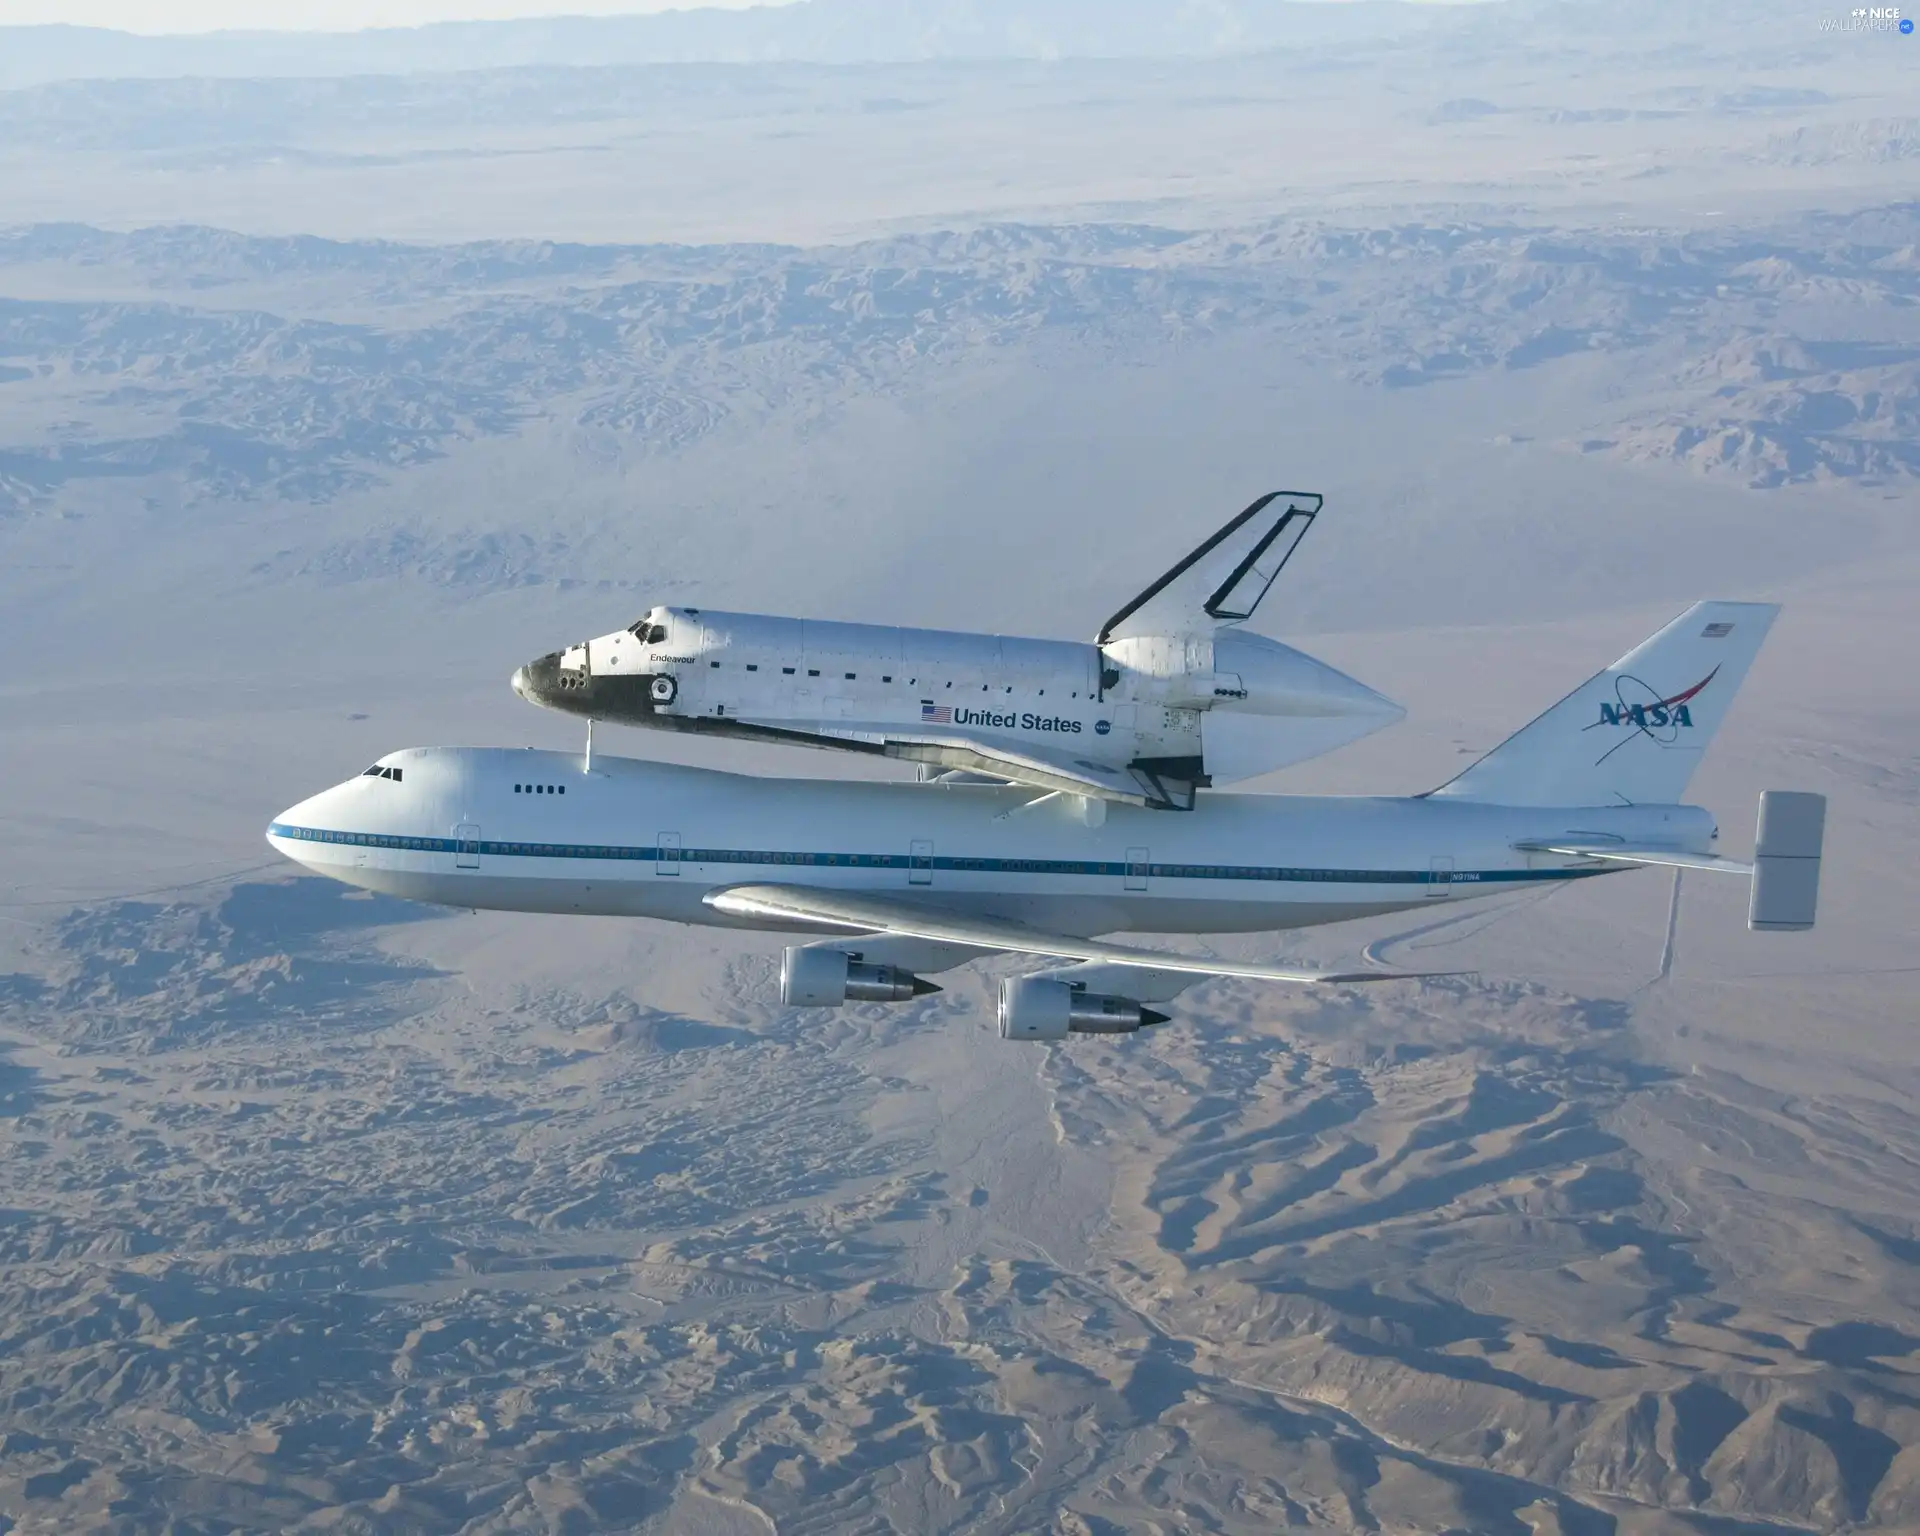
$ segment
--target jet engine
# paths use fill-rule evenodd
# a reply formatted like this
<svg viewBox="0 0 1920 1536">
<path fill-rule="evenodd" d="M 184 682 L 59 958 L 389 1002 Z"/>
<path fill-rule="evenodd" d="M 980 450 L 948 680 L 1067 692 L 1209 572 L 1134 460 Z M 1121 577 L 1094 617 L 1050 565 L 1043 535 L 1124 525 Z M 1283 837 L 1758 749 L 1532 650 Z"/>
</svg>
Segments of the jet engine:
<svg viewBox="0 0 1920 1536">
<path fill-rule="evenodd" d="M 1043 977 L 1023 977 L 1004 980 L 999 993 L 998 1016 L 1000 1037 L 1007 1040 L 1056 1041 L 1072 1034 L 1126 1034 L 1168 1021 L 1168 1016 L 1123 997 L 1088 992 L 1059 980 Z"/>
<path fill-rule="evenodd" d="M 940 991 L 938 985 L 897 966 L 863 963 L 845 950 L 807 946 L 786 948 L 782 957 L 780 992 L 783 1005 L 803 1007 L 836 1007 L 848 1001 L 898 1002 Z"/>
</svg>

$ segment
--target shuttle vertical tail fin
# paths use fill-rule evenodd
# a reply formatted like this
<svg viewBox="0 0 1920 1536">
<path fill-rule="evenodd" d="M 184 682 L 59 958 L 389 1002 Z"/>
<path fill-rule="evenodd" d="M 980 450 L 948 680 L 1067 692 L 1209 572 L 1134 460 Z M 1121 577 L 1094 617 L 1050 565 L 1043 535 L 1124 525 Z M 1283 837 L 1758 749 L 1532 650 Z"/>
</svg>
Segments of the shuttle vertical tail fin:
<svg viewBox="0 0 1920 1536">
<path fill-rule="evenodd" d="M 1515 805 L 1609 805 L 1677 802 L 1728 709 L 1778 611 L 1778 604 L 1702 601 L 1597 675 L 1432 794 L 1452 798 Z"/>
<path fill-rule="evenodd" d="M 1324 499 L 1315 493 L 1275 492 L 1264 494 L 1117 611 L 1102 627 L 1095 642 L 1100 646 L 1133 635 L 1203 633 L 1242 622 L 1252 615 L 1318 514 Z"/>
</svg>

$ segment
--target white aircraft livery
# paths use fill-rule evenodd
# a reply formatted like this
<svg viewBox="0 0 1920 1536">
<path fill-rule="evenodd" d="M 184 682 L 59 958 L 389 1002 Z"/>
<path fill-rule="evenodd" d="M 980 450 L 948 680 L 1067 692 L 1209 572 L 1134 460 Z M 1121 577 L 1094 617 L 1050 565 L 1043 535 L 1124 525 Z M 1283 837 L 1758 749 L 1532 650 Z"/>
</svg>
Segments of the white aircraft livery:
<svg viewBox="0 0 1920 1536">
<path fill-rule="evenodd" d="M 1109 802 L 1159 809 L 1191 810 L 1197 788 L 1237 781 L 1329 751 L 1403 718 L 1400 706 L 1298 650 L 1236 628 L 1251 616 L 1322 507 L 1317 494 L 1277 492 L 1264 495 L 1107 620 L 1093 644 L 808 620 L 660 605 L 629 627 L 542 657 L 516 670 L 511 685 L 526 700 L 593 719 L 875 753 L 1075 795 L 1097 816 Z"/>
<path fill-rule="evenodd" d="M 925 978 L 995 951 L 1044 958 L 1047 967 L 1001 984 L 999 1026 L 1005 1039 L 1059 1040 L 1071 1033 L 1124 1033 L 1167 1019 L 1155 1008 L 1204 975 L 1320 985 L 1389 979 L 1387 971 L 1322 972 L 1174 954 L 1101 937 L 1131 932 L 1203 934 L 1291 929 L 1585 878 L 1638 864 L 1723 871 L 1750 877 L 1750 927 L 1805 930 L 1814 922 L 1824 824 L 1823 797 L 1779 790 L 1763 794 L 1754 863 L 1719 857 L 1714 816 L 1679 800 L 1777 613 L 1771 604 L 1701 602 L 1442 787 L 1408 799 L 1209 793 L 1181 817 L 1121 803 L 1096 822 L 1076 813 L 1072 794 L 984 782 L 862 783 L 758 777 L 632 760 L 496 748 L 408 748 L 282 813 L 267 830 L 272 847 L 318 873 L 395 896 L 465 908 L 621 915 L 806 934 L 784 953 L 780 986 L 787 1005 L 836 1006 L 848 1000 L 901 1000 L 939 989 Z"/>
</svg>

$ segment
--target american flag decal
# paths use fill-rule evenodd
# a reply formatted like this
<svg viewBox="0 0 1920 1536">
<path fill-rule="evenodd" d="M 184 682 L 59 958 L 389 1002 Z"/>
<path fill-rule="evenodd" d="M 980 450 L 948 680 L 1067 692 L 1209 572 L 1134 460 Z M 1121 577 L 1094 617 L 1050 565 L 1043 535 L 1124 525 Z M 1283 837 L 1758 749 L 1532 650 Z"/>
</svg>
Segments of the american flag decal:
<svg viewBox="0 0 1920 1536">
<path fill-rule="evenodd" d="M 952 709 L 948 706 L 937 706 L 931 701 L 922 700 L 921 705 L 921 719 L 923 723 L 951 724 L 952 720 Z"/>
<path fill-rule="evenodd" d="M 1717 622 L 1710 623 L 1702 630 L 1702 638 L 1723 638 L 1732 632 L 1734 625 L 1730 622 Z"/>
</svg>

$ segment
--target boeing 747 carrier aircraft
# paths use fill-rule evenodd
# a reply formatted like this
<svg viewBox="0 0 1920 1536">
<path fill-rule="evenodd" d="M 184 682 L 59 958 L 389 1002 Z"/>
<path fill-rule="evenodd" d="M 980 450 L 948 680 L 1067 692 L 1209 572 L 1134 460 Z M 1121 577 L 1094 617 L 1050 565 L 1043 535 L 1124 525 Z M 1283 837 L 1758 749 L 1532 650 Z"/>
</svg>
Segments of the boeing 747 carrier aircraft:
<svg viewBox="0 0 1920 1536">
<path fill-rule="evenodd" d="M 858 783 L 747 776 L 668 764 L 497 748 L 407 748 L 282 813 L 267 830 L 272 847 L 316 872 L 391 895 L 459 907 L 637 916 L 807 935 L 783 955 L 781 999 L 794 1007 L 905 999 L 939 989 L 925 978 L 995 951 L 1043 958 L 1046 967 L 1002 983 L 998 1022 L 1004 1039 L 1059 1040 L 1071 1033 L 1125 1033 L 1167 1019 L 1155 1006 L 1206 975 L 1313 985 L 1385 980 L 1388 972 L 1332 973 L 1179 955 L 1101 937 L 1132 932 L 1204 934 L 1292 929 L 1565 882 L 1643 864 L 1723 871 L 1750 876 L 1753 929 L 1803 929 L 1813 926 L 1824 824 L 1822 797 L 1775 790 L 1762 797 L 1754 863 L 1720 857 L 1714 815 L 1680 800 L 1775 616 L 1770 604 L 1700 602 L 1442 787 L 1406 799 L 1209 793 L 1177 817 L 1122 802 L 1097 821 L 1080 814 L 1074 796 L 1015 783 Z"/>
</svg>

